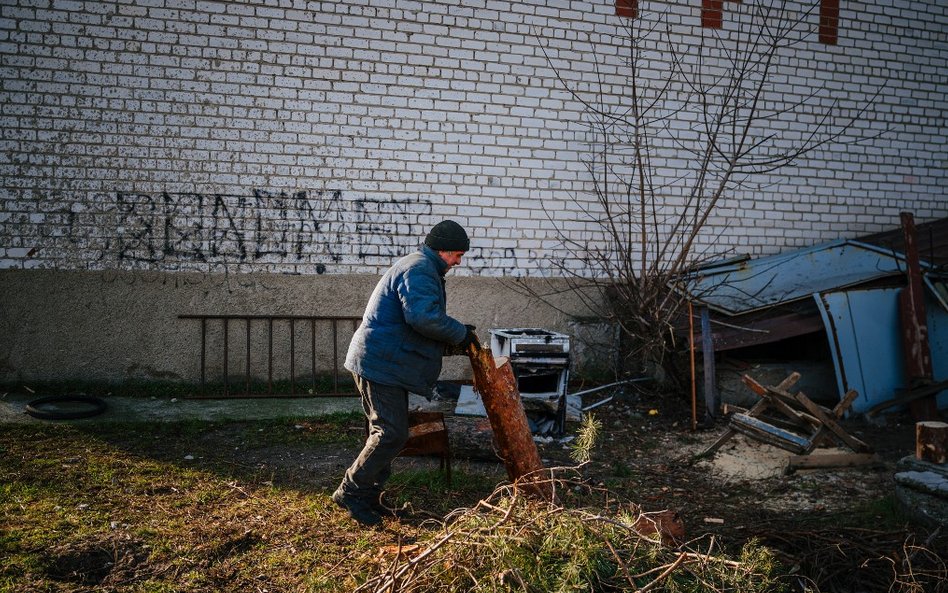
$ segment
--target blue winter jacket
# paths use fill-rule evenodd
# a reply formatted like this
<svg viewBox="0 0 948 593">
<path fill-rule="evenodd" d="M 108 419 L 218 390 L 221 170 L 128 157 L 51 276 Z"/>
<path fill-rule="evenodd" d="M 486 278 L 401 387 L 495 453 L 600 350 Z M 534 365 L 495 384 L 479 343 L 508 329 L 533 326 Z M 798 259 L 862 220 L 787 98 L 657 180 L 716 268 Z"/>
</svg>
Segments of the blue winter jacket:
<svg viewBox="0 0 948 593">
<path fill-rule="evenodd" d="M 386 385 L 400 387 L 425 396 L 430 394 L 441 370 L 445 346 L 459 344 L 466 336 L 466 326 L 446 314 L 446 295 L 444 285 L 444 276 L 448 267 L 435 251 L 423 245 L 420 250 L 398 260 L 383 276 L 375 288 L 367 305 L 361 325 L 354 334 L 347 353 L 345 368 L 371 381 Z"/>
</svg>

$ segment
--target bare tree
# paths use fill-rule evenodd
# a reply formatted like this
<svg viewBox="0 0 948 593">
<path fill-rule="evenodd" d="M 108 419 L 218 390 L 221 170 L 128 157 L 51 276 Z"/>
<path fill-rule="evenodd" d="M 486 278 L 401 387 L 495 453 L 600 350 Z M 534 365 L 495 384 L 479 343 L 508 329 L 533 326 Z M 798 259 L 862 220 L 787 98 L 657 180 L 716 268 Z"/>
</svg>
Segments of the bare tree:
<svg viewBox="0 0 948 593">
<path fill-rule="evenodd" d="M 618 325 L 622 346 L 621 370 L 635 372 L 665 363 L 674 345 L 673 321 L 680 316 L 684 298 L 671 289 L 699 264 L 726 254 L 727 248 L 708 249 L 709 218 L 724 198 L 736 190 L 769 182 L 774 172 L 831 143 L 856 142 L 848 132 L 871 104 L 871 100 L 845 107 L 820 95 L 819 88 L 804 96 L 786 94 L 778 82 L 792 74 L 794 52 L 816 34 L 807 27 L 809 13 L 791 12 L 781 0 L 729 4 L 737 31 L 698 28 L 699 43 L 686 54 L 680 53 L 666 19 L 647 20 L 643 15 L 627 22 L 622 73 L 596 56 L 596 82 L 584 89 L 567 79 L 553 55 L 545 54 L 559 81 L 582 106 L 589 147 L 585 163 L 592 185 L 590 194 L 568 196 L 587 232 L 559 231 L 563 255 L 554 262 L 555 276 L 566 280 L 567 290 L 580 298 L 592 315 Z M 561 229 L 562 211 L 546 210 L 554 228 Z M 614 78 L 622 77 L 625 96 L 616 102 Z M 551 292 L 540 295 L 521 281 L 517 284 L 535 295 L 549 299 Z M 668 67 L 657 78 L 656 57 Z"/>
</svg>

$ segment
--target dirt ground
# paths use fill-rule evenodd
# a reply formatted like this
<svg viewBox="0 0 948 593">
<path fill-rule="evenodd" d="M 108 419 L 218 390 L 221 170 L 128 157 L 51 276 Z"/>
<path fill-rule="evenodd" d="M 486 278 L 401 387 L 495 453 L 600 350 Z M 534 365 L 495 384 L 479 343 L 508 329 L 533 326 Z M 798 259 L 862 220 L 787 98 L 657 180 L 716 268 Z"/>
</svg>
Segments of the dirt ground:
<svg viewBox="0 0 948 593">
<path fill-rule="evenodd" d="M 784 473 L 789 452 L 736 435 L 711 458 L 694 459 L 726 429 L 724 421 L 693 432 L 686 401 L 630 387 L 599 392 L 591 401 L 613 398 L 592 412 L 602 425 L 589 463 L 569 473 L 570 483 L 560 500 L 605 512 L 631 504 L 647 512 L 669 510 L 675 512 L 685 535 L 676 545 L 721 547 L 738 559 L 746 542 L 757 541 L 773 551 L 795 582 L 793 591 L 847 592 L 878 591 L 930 591 L 948 593 L 945 538 L 937 529 L 913 523 L 896 502 L 894 476 L 898 460 L 914 453 L 914 424 L 908 416 L 889 415 L 884 422 L 844 421 L 848 433 L 873 446 L 879 462 L 869 466 Z M 13 433 L 27 435 L 9 442 L 10 459 L 24 492 L 44 481 L 40 471 L 72 471 L 103 491 L 89 499 L 103 505 L 109 516 L 121 516 L 114 503 L 124 495 L 126 482 L 145 485 L 137 504 L 149 506 L 153 498 L 180 503 L 174 480 L 156 490 L 148 473 L 200 469 L 203 476 L 219 476 L 227 486 L 225 499 L 240 494 L 237 507 L 196 504 L 184 513 L 200 513 L 205 530 L 196 543 L 224 538 L 243 521 L 221 523 L 215 513 L 250 512 L 242 506 L 248 501 L 262 504 L 273 496 L 313 496 L 324 524 L 314 524 L 305 512 L 293 526 L 324 547 L 330 541 L 347 557 L 369 542 L 373 548 L 425 537 L 454 509 L 473 506 L 508 478 L 503 465 L 493 452 L 490 439 L 466 439 L 484 427 L 486 418 L 447 416 L 454 455 L 452 484 L 446 488 L 434 458 L 398 458 L 388 494 L 389 501 L 409 504 L 407 515 L 365 540 L 328 498 L 361 446 L 365 427 L 359 414 L 337 413 L 333 419 L 313 414 L 209 422 L 199 419 L 149 424 L 77 424 L 61 440 L 52 426 L 21 425 Z M 80 441 L 100 452 L 96 467 L 146 466 L 145 478 L 132 473 L 104 482 L 99 474 L 79 471 L 85 462 L 80 455 L 62 453 L 62 448 Z M 578 425 L 569 422 L 566 437 L 537 445 L 546 467 L 574 467 L 570 454 Z M 266 516 L 281 517 L 280 509 L 268 508 L 252 520 L 263 530 Z M 277 541 L 284 541 L 281 518 L 266 527 Z M 412 402 L 450 412 L 454 401 Z M 22 438 L 37 439 L 39 453 L 20 446 Z M 259 497 L 242 498 L 253 488 L 263 488 Z M 205 478 L 209 493 L 222 481 Z M 235 577 L 224 575 L 221 582 L 232 583 Z M 112 537 L 95 532 L 90 537 Z"/>
<path fill-rule="evenodd" d="M 605 487 L 650 511 L 669 509 L 678 512 L 688 532 L 696 535 L 711 532 L 741 541 L 749 536 L 779 529 L 779 526 L 830 525 L 851 522 L 847 517 L 872 523 L 871 513 L 899 512 L 891 507 L 894 502 L 896 461 L 914 452 L 914 423 L 905 415 L 893 414 L 872 425 L 864 420 L 844 421 L 845 430 L 866 443 L 870 443 L 878 457 L 878 464 L 848 468 L 802 470 L 785 474 L 789 452 L 737 434 L 711 458 L 695 461 L 692 459 L 714 442 L 725 429 L 726 422 L 720 419 L 715 426 L 691 431 L 690 411 L 682 401 L 656 397 L 643 391 L 620 389 L 600 394 L 601 399 L 613 395 L 612 401 L 592 411 L 603 425 L 591 462 L 582 471 L 588 481 Z M 332 489 L 360 448 L 361 425 L 349 426 L 353 438 L 348 444 L 312 444 L 261 446 L 236 451 L 234 462 L 261 472 L 273 472 L 291 481 Z M 502 482 L 507 478 L 502 463 L 486 448 L 476 455 L 459 458 L 457 453 L 471 454 L 469 444 L 464 452 L 455 452 L 454 469 Z M 561 439 L 537 445 L 547 467 L 570 466 L 575 464 L 569 456 L 572 444 Z M 401 458 L 396 461 L 396 473 L 402 468 L 437 467 L 438 461 L 424 458 Z M 448 424 L 455 429 L 484 424 L 484 418 L 448 417 Z M 413 500 L 410 486 L 392 493 L 402 500 Z M 227 440 L 227 435 L 209 433 L 206 439 Z M 819 448 L 814 454 L 849 451 Z M 441 409 L 452 410 L 451 402 L 442 402 Z M 578 426 L 570 422 L 568 432 L 574 434 Z M 298 430 L 307 431 L 313 426 L 299 425 Z"/>
</svg>

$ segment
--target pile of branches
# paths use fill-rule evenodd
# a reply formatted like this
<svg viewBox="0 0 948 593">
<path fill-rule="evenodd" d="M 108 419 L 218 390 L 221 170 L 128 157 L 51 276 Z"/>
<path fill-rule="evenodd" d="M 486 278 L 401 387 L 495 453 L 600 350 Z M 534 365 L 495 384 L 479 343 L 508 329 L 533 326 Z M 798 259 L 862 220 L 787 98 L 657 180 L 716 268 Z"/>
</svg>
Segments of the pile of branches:
<svg viewBox="0 0 948 593">
<path fill-rule="evenodd" d="M 915 534 L 899 530 L 883 531 L 849 527 L 825 530 L 773 529 L 772 525 L 766 532 L 758 530 L 757 537 L 775 552 L 784 564 L 807 576 L 816 589 L 823 593 L 841 593 L 853 591 L 886 591 L 892 593 L 948 593 L 948 567 L 946 563 L 945 542 L 938 539 L 938 529 L 925 541 L 918 542 Z"/>
<path fill-rule="evenodd" d="M 502 485 L 472 508 L 458 509 L 444 519 L 438 531 L 427 543 L 391 547 L 374 574 L 355 590 L 362 593 L 468 592 L 522 591 L 526 593 L 580 591 L 634 591 L 755 592 L 788 590 L 780 575 L 780 567 L 767 549 L 751 541 L 737 559 L 724 556 L 713 538 L 703 538 L 676 547 L 669 539 L 675 532 L 660 519 L 631 505 L 614 506 L 612 513 L 565 506 L 533 499 L 515 485 Z M 553 486 L 560 492 L 589 487 L 581 482 L 556 478 Z"/>
</svg>

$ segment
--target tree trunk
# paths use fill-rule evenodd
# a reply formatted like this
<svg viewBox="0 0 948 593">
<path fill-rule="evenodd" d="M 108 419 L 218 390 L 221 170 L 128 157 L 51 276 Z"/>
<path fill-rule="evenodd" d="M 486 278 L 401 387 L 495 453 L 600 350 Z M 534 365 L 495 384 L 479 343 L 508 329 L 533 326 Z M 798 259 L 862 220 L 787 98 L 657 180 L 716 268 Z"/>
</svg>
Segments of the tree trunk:
<svg viewBox="0 0 948 593">
<path fill-rule="evenodd" d="M 925 421 L 916 423 L 916 459 L 936 464 L 945 464 L 948 459 L 948 423 L 936 421 Z"/>
<path fill-rule="evenodd" d="M 512 368 L 505 357 L 494 359 L 489 349 L 482 348 L 477 344 L 472 344 L 467 352 L 473 369 L 474 387 L 481 396 L 498 446 L 498 453 L 503 461 L 510 480 L 521 485 L 527 494 L 550 502 L 553 498 L 552 484 L 544 473 L 544 468 L 529 428 Z"/>
</svg>

